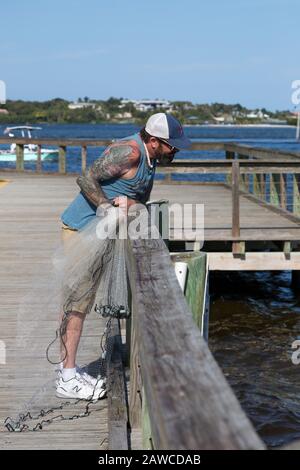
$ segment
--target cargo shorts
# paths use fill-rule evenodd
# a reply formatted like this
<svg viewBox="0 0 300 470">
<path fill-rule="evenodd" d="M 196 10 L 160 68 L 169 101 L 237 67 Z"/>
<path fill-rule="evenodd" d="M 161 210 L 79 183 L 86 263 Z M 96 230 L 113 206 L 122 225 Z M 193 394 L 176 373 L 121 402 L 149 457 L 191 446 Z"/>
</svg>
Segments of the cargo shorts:
<svg viewBox="0 0 300 470">
<path fill-rule="evenodd" d="M 83 274 L 80 280 L 80 285 L 76 292 L 69 287 L 63 283 L 62 292 L 62 309 L 65 314 L 69 314 L 73 312 L 80 313 L 84 315 L 88 314 L 91 310 L 95 302 L 95 298 L 99 284 L 99 279 L 95 282 L 91 282 L 91 279 Z M 71 237 L 76 237 L 78 232 L 76 229 L 73 229 L 64 224 L 62 226 L 62 238 L 63 246 L 66 247 Z"/>
</svg>

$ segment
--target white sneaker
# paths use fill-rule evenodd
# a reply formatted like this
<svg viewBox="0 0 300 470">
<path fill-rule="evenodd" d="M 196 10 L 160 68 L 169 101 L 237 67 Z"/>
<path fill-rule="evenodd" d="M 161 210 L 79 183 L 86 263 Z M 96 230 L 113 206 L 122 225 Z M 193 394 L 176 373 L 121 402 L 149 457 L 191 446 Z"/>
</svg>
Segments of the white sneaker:
<svg viewBox="0 0 300 470">
<path fill-rule="evenodd" d="M 104 398 L 106 395 L 106 378 L 102 378 L 99 376 L 95 378 L 87 373 L 83 368 L 77 367 L 76 366 L 76 371 L 87 383 L 91 384 L 99 398 Z"/>
<path fill-rule="evenodd" d="M 103 389 L 99 390 L 94 387 L 81 376 L 80 374 L 76 373 L 76 375 L 72 378 L 70 380 L 64 381 L 61 374 L 56 382 L 56 396 L 62 398 L 78 399 L 91 400 L 97 400 L 100 398 L 101 390 L 103 393 Z"/>
</svg>

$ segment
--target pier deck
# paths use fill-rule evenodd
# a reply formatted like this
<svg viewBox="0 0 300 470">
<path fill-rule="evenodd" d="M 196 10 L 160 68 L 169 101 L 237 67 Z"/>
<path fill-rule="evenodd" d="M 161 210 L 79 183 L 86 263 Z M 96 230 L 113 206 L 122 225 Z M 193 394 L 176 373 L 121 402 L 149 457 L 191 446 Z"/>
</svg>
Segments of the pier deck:
<svg viewBox="0 0 300 470">
<path fill-rule="evenodd" d="M 47 346 L 55 337 L 55 333 L 58 323 L 58 312 L 54 312 L 52 308 L 41 310 L 39 299 L 32 298 L 32 303 L 26 301 L 26 311 L 19 311 L 24 299 L 32 287 L 32 279 L 35 279 L 34 290 L 42 296 L 47 294 L 47 286 L 37 279 L 35 274 L 37 266 L 46 270 L 51 268 L 51 256 L 58 245 L 60 234 L 59 215 L 74 193 L 74 178 L 34 177 L 14 175 L 9 178 L 11 182 L 0 189 L 0 300 L 1 341 L 6 344 L 6 364 L 0 364 L 0 449 L 107 449 L 107 400 L 100 401 L 88 407 L 91 415 L 70 421 L 58 419 L 37 432 L 8 432 L 2 423 L 7 416 L 14 417 L 26 410 L 25 404 L 33 400 L 30 410 L 34 416 L 38 415 L 41 409 L 48 410 L 59 405 L 65 401 L 54 397 L 55 367 L 48 363 L 45 355 Z M 99 358 L 100 349 L 99 340 L 104 327 L 104 321 L 92 313 L 85 325 L 78 359 L 80 364 L 91 363 Z M 66 418 L 86 412 L 84 402 L 77 404 L 73 404 L 39 419 L 23 422 L 32 428 L 39 422 L 64 414 Z M 26 339 L 24 344 L 24 330 Z"/>
</svg>

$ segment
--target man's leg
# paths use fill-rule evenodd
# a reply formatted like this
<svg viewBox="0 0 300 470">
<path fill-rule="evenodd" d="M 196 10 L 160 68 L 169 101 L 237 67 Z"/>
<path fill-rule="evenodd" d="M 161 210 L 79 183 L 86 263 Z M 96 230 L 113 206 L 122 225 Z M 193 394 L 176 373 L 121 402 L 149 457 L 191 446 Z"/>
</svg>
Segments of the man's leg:
<svg viewBox="0 0 300 470">
<path fill-rule="evenodd" d="M 78 312 L 72 312 L 68 317 L 65 334 L 62 339 L 62 350 L 63 368 L 68 369 L 75 368 L 76 364 L 76 356 L 80 339 L 82 333 L 83 325 L 86 315 Z"/>
<path fill-rule="evenodd" d="M 90 376 L 76 367 L 76 356 L 86 314 L 91 310 L 94 299 L 94 290 L 83 284 L 85 282 L 83 277 L 82 285 L 84 290 L 88 294 L 74 305 L 74 311 L 69 311 L 66 315 L 62 310 L 60 319 L 62 336 L 61 341 L 61 354 L 62 368 L 58 375 L 58 379 L 56 382 L 56 395 L 59 397 L 89 400 L 92 397 L 97 399 L 106 397 L 105 380 L 101 378 L 95 378 Z M 67 244 L 70 237 L 76 236 L 77 231 L 63 229 L 62 234 L 63 244 Z M 66 286 L 63 292 L 62 306 L 66 301 L 70 305 L 68 296 L 72 294 Z"/>
<path fill-rule="evenodd" d="M 76 362 L 76 356 L 81 335 L 84 321 L 86 315 L 75 311 L 68 314 L 68 318 L 66 321 L 66 326 L 64 334 L 61 339 L 61 343 L 60 347 L 61 351 L 61 359 L 63 362 L 63 368 L 70 369 L 74 369 Z M 73 230 L 69 228 L 63 224 L 62 229 L 62 241 L 64 246 L 68 246 L 67 245 L 70 239 L 77 235 L 77 231 Z M 61 312 L 60 321 L 61 323 L 64 318 L 63 312 Z"/>
</svg>

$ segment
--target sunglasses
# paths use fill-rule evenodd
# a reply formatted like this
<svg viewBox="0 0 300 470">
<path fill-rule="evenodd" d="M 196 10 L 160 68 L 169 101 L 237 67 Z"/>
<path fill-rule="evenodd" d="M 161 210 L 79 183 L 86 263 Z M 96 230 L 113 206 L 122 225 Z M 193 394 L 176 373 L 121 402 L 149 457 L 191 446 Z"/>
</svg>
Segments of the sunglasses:
<svg viewBox="0 0 300 470">
<path fill-rule="evenodd" d="M 157 138 L 160 142 L 164 143 L 170 150 L 172 153 L 176 153 L 179 152 L 180 149 L 179 149 L 175 147 L 170 145 L 169 143 L 162 139 L 158 138 Z"/>
</svg>

